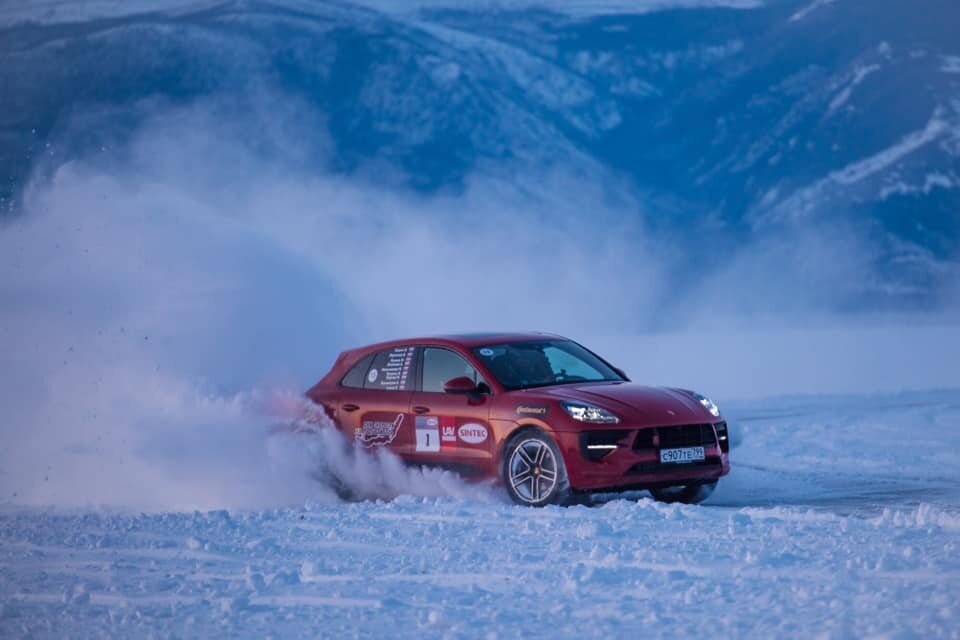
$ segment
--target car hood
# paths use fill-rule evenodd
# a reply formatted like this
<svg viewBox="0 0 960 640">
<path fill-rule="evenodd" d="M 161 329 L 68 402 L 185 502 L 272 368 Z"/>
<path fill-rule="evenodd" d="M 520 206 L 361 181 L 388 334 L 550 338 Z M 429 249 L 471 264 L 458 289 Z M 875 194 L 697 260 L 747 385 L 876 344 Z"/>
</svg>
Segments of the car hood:
<svg viewBox="0 0 960 640">
<path fill-rule="evenodd" d="M 591 403 L 614 412 L 621 418 L 621 424 L 631 426 L 649 426 L 714 422 L 719 419 L 708 412 L 691 393 L 680 389 L 644 386 L 628 383 L 592 383 L 563 385 L 536 389 L 536 394 L 544 399 L 563 400 L 577 400 Z"/>
</svg>

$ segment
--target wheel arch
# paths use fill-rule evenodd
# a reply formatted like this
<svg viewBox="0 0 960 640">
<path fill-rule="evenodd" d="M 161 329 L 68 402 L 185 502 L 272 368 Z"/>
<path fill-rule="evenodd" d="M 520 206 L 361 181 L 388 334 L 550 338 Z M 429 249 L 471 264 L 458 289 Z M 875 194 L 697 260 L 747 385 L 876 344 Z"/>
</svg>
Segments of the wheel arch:
<svg viewBox="0 0 960 640">
<path fill-rule="evenodd" d="M 499 444 L 499 449 L 497 453 L 498 466 L 498 470 L 502 470 L 502 465 L 505 464 L 505 455 L 507 447 L 511 441 L 521 433 L 527 431 L 537 431 L 545 434 L 549 436 L 560 449 L 559 442 L 556 436 L 555 430 L 546 423 L 535 421 L 526 421 L 518 423 L 504 436 Z"/>
<path fill-rule="evenodd" d="M 555 461 L 556 481 L 550 490 L 552 497 L 546 498 L 547 502 L 531 505 L 533 506 L 544 506 L 548 504 L 565 504 L 570 496 L 570 485 L 566 461 L 561 444 L 556 436 L 557 432 L 551 428 L 535 421 L 526 421 L 516 424 L 501 441 L 497 473 L 498 482 L 509 484 L 507 478 L 510 462 L 509 449 L 511 444 L 515 442 L 521 442 L 527 437 L 540 439 L 550 451 Z M 520 500 L 515 496 L 516 490 L 506 486 L 507 492 L 516 503 L 532 506 L 524 500 Z"/>
</svg>

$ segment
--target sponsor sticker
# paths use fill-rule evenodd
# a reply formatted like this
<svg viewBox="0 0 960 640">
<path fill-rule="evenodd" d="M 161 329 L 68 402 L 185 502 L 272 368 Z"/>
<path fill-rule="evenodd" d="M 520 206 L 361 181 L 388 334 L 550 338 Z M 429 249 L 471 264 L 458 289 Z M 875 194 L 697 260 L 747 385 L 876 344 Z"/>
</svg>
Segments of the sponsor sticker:
<svg viewBox="0 0 960 640">
<path fill-rule="evenodd" d="M 457 431 L 457 435 L 460 440 L 469 444 L 480 444 L 486 441 L 488 436 L 487 428 L 482 425 L 474 423 L 467 423 L 460 426 Z"/>
<path fill-rule="evenodd" d="M 441 444 L 439 419 L 435 416 L 416 416 L 415 421 L 416 441 L 415 450 L 419 452 L 439 452 Z"/>
<path fill-rule="evenodd" d="M 456 446 L 457 438 L 455 419 L 451 416 L 441 416 L 440 419 L 441 441 L 441 446 L 446 447 Z"/>
<path fill-rule="evenodd" d="M 355 429 L 355 439 L 365 447 L 382 446 L 392 443 L 399 431 L 404 419 L 404 414 L 397 414 L 396 418 L 393 422 L 385 421 L 363 421 L 361 427 Z"/>
<path fill-rule="evenodd" d="M 548 412 L 548 406 L 544 405 L 533 405 L 528 404 L 524 405 L 520 405 L 516 407 L 516 415 L 522 415 L 545 416 Z"/>
<path fill-rule="evenodd" d="M 373 383 L 377 380 L 378 376 L 378 371 L 376 368 L 372 368 L 368 373 L 367 378 L 368 382 Z"/>
</svg>

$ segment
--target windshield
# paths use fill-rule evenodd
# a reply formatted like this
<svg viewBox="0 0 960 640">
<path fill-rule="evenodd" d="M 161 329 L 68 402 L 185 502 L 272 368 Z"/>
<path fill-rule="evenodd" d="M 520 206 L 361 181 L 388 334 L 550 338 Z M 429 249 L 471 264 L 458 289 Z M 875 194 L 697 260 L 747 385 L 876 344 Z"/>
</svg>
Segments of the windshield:
<svg viewBox="0 0 960 640">
<path fill-rule="evenodd" d="M 579 382 L 624 381 L 623 377 L 596 356 L 574 342 L 558 340 L 544 340 L 491 345 L 477 348 L 472 351 L 506 389 L 513 390 Z"/>
</svg>

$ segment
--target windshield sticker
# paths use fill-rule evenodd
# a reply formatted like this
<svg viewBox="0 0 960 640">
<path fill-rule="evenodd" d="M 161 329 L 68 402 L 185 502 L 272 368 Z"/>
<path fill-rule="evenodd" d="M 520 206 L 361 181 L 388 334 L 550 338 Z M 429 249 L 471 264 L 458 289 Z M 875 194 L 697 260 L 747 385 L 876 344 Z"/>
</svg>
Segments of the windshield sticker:
<svg viewBox="0 0 960 640">
<path fill-rule="evenodd" d="M 544 405 L 531 405 L 520 405 L 516 407 L 516 415 L 524 415 L 545 416 L 548 412 L 548 406 Z"/>
<path fill-rule="evenodd" d="M 397 414 L 396 418 L 393 422 L 381 421 L 363 421 L 362 426 L 355 429 L 355 439 L 365 447 L 382 446 L 392 443 L 398 434 L 404 418 L 404 414 Z"/>
<path fill-rule="evenodd" d="M 488 348 L 483 348 L 479 350 L 479 354 L 486 357 L 489 357 L 494 355 L 494 351 L 492 349 Z"/>
</svg>

